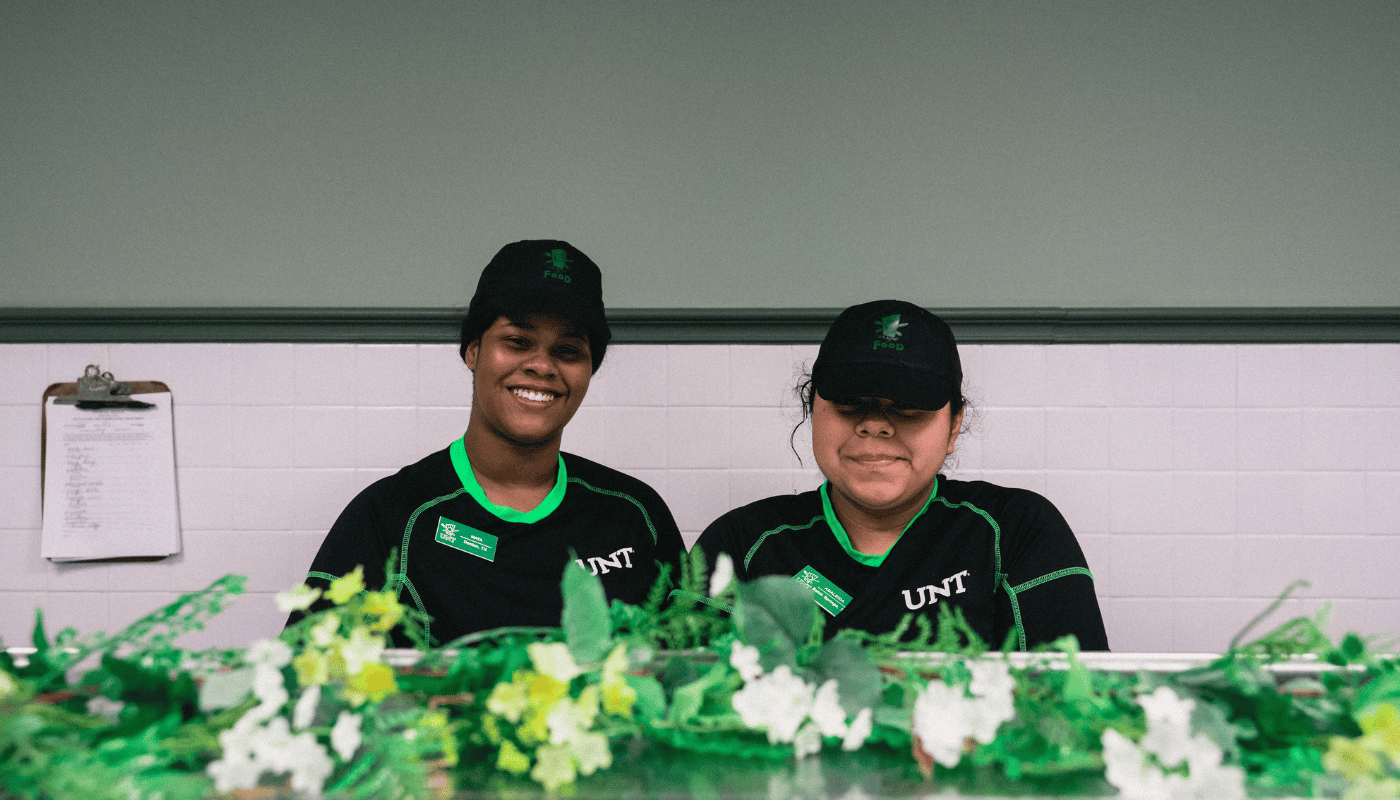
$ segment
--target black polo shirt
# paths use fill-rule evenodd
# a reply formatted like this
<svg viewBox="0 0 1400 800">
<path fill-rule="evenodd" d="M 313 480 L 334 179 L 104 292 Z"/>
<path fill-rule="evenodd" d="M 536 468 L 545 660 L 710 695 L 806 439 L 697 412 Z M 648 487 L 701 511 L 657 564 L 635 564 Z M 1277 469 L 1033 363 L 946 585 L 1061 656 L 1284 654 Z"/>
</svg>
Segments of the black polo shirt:
<svg viewBox="0 0 1400 800">
<path fill-rule="evenodd" d="M 670 563 L 676 576 L 685 545 L 665 503 L 650 486 L 630 476 L 569 453 L 561 453 L 556 485 L 550 495 L 531 513 L 492 504 L 474 478 L 462 439 L 451 446 L 370 485 L 347 506 L 329 532 L 311 566 L 307 584 L 325 589 L 330 580 L 363 565 L 366 585 L 374 589 L 385 585 L 384 566 L 392 549 L 399 551 L 392 571 L 400 602 L 432 616 L 428 632 L 435 644 L 442 645 L 465 634 L 507 626 L 559 626 L 562 610 L 560 584 L 566 564 L 572 557 L 600 578 L 608 598 L 642 605 L 659 575 L 658 563 Z M 398 629 L 392 638 L 398 647 L 409 643 Z"/>
<path fill-rule="evenodd" d="M 879 634 L 893 630 L 905 614 L 923 614 L 936 626 L 939 604 L 956 605 L 976 632 L 995 649 L 1011 634 L 1020 650 L 1074 633 L 1083 650 L 1107 650 L 1108 646 L 1091 574 L 1073 532 L 1053 504 L 1034 492 L 985 483 L 949 480 L 939 475 L 931 499 L 884 556 L 873 556 L 855 551 L 831 507 L 825 483 L 819 490 L 767 498 L 727 513 L 710 525 L 696 542 L 712 565 L 719 552 L 730 554 L 740 581 L 767 575 L 793 576 L 813 587 L 817 604 L 829 613 L 827 633 L 848 627 Z"/>
</svg>

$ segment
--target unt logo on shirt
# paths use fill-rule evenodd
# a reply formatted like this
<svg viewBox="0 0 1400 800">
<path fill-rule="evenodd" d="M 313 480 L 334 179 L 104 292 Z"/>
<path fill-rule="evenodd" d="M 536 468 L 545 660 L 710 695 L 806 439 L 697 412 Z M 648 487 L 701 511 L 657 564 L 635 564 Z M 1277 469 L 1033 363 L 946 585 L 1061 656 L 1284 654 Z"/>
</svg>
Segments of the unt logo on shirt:
<svg viewBox="0 0 1400 800">
<path fill-rule="evenodd" d="M 544 253 L 548 263 L 544 271 L 544 277 L 557 279 L 570 284 L 571 279 L 567 272 L 570 266 L 566 249 L 552 249 Z"/>
<path fill-rule="evenodd" d="M 903 590 L 902 594 L 907 608 L 911 610 L 916 610 L 926 605 L 936 603 L 939 596 L 948 597 L 952 594 L 960 594 L 966 591 L 961 579 L 970 575 L 969 571 L 965 570 L 942 580 L 942 588 L 934 585 L 928 585 L 917 588 L 912 598 L 909 590 Z M 949 586 L 950 582 L 956 584 L 955 590 Z M 914 599 L 918 599 L 917 606 Z"/>
<path fill-rule="evenodd" d="M 629 556 L 634 552 L 634 548 L 628 547 L 620 549 L 605 557 L 589 557 L 586 564 L 584 559 L 574 559 L 584 569 L 590 569 L 593 575 L 606 574 L 613 569 L 632 569 L 632 564 Z"/>
</svg>

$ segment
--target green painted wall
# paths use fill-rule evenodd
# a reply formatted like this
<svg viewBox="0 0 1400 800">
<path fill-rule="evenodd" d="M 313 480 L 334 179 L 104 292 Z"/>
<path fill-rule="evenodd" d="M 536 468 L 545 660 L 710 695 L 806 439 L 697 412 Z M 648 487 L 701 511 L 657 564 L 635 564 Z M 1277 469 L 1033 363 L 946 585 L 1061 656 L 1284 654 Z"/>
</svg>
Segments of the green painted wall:
<svg viewBox="0 0 1400 800">
<path fill-rule="evenodd" d="M 0 306 L 437 307 L 465 305 L 479 270 L 501 244 L 519 238 L 566 237 L 604 266 L 609 305 L 634 308 L 833 307 L 889 295 L 940 308 L 1006 306 L 1400 306 L 1400 3 L 1388 2 L 666 2 L 62 2 L 7 0 L 0 8 Z"/>
</svg>

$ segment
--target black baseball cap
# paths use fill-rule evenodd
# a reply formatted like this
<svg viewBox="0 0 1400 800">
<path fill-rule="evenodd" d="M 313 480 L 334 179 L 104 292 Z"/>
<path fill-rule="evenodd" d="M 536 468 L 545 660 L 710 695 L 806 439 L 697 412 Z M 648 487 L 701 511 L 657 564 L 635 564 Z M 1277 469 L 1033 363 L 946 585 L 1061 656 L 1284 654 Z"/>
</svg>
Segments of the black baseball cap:
<svg viewBox="0 0 1400 800">
<path fill-rule="evenodd" d="M 962 372 L 954 335 L 946 323 L 936 315 L 914 304 L 897 300 L 880 300 L 849 307 L 839 315 L 826 334 L 813 367 L 813 387 L 826 400 L 840 402 L 862 397 L 881 397 L 915 408 L 936 411 L 948 404 L 961 389 Z"/>
<path fill-rule="evenodd" d="M 603 302 L 600 270 L 588 256 L 567 242 L 558 240 L 522 240 L 502 247 L 481 273 L 471 305 L 474 309 L 483 301 L 502 314 L 538 312 L 553 313 L 575 321 L 584 326 L 594 347 L 607 344 L 611 337 Z"/>
</svg>

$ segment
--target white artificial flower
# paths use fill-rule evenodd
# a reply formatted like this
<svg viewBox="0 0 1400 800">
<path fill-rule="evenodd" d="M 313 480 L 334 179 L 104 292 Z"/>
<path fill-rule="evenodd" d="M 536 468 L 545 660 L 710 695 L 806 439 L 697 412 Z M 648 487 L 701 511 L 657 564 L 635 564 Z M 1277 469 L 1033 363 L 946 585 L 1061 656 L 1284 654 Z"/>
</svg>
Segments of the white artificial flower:
<svg viewBox="0 0 1400 800">
<path fill-rule="evenodd" d="M 606 736 L 600 733 L 581 733 L 573 739 L 571 745 L 579 773 L 583 775 L 590 775 L 598 769 L 609 769 L 612 764 L 610 745 Z"/>
<path fill-rule="evenodd" d="M 868 707 L 860 710 L 850 724 L 843 738 L 842 747 L 843 751 L 853 751 L 859 749 L 869 737 L 873 729 L 873 709 Z"/>
<path fill-rule="evenodd" d="M 340 619 L 333 615 L 328 615 L 320 622 L 311 627 L 310 636 L 315 645 L 323 648 L 328 647 L 335 641 L 340 625 Z"/>
<path fill-rule="evenodd" d="M 732 647 L 730 655 L 730 663 L 739 673 L 745 682 L 752 681 L 763 673 L 759 664 L 760 652 L 756 646 L 745 645 L 736 643 Z"/>
<path fill-rule="evenodd" d="M 315 713 L 319 704 L 321 695 L 321 685 L 313 684 L 304 690 L 293 709 L 292 722 L 293 729 L 300 730 L 307 727 L 313 722 Z"/>
<path fill-rule="evenodd" d="M 385 649 L 383 638 L 369 631 L 366 627 L 361 626 L 355 628 L 341 646 L 340 651 L 345 663 L 346 673 L 351 676 L 359 674 L 365 664 L 379 661 Z"/>
<path fill-rule="evenodd" d="M 793 740 L 793 744 L 795 756 L 798 760 L 817 753 L 822 749 L 822 734 L 817 724 L 813 721 L 809 721 L 798 730 Z"/>
<path fill-rule="evenodd" d="M 1189 728 L 1191 715 L 1195 704 L 1194 700 L 1179 697 L 1170 687 L 1160 686 L 1151 694 L 1137 697 L 1137 701 L 1145 711 L 1149 726 L 1154 725 Z"/>
<path fill-rule="evenodd" d="M 545 643 L 535 642 L 527 646 L 527 652 L 537 671 L 566 684 L 581 673 L 566 643 Z"/>
<path fill-rule="evenodd" d="M 837 681 L 829 678 L 816 692 L 810 713 L 811 717 L 824 737 L 843 737 L 847 730 L 844 711 L 839 702 Z"/>
<path fill-rule="evenodd" d="M 246 712 L 241 720 L 249 720 L 251 725 L 274 717 L 291 697 L 285 687 L 283 676 L 279 669 L 265 664 L 260 664 L 254 668 L 253 693 L 260 701 L 258 705 Z"/>
<path fill-rule="evenodd" d="M 766 729 L 769 743 L 792 742 L 801 723 L 806 720 L 813 701 L 814 688 L 792 673 L 788 666 L 780 665 L 771 674 L 761 675 L 750 681 L 732 697 L 732 706 L 747 726 L 756 729 Z"/>
<path fill-rule="evenodd" d="M 291 663 L 293 654 L 292 650 L 289 645 L 279 639 L 274 638 L 261 640 L 250 645 L 245 654 L 245 662 L 252 665 L 264 665 L 275 668 L 284 667 Z"/>
<path fill-rule="evenodd" d="M 220 794 L 229 794 L 238 789 L 252 789 L 256 787 L 263 770 L 262 766 L 258 764 L 247 750 L 231 750 L 226 747 L 223 757 L 207 765 L 206 772 L 214 781 L 216 791 Z"/>
<path fill-rule="evenodd" d="M 277 717 L 255 734 L 252 744 L 254 759 L 268 771 L 277 774 L 289 774 L 291 790 L 319 796 L 326 779 L 334 768 L 333 760 L 313 734 L 308 731 L 293 735 L 285 718 Z"/>
<path fill-rule="evenodd" d="M 986 745 L 994 740 L 1000 725 L 1014 717 L 1013 681 L 1005 661 L 973 661 L 966 664 L 972 676 L 967 690 L 937 680 L 931 681 L 915 702 L 912 731 L 919 736 L 924 749 L 939 763 L 947 767 L 954 767 L 960 762 L 967 738 Z"/>
<path fill-rule="evenodd" d="M 940 681 L 931 681 L 914 703 L 912 732 L 919 736 L 923 748 L 936 761 L 946 767 L 954 767 L 960 762 L 964 744 L 969 732 L 969 726 L 965 716 L 965 697 L 961 687 L 951 687 Z"/>
<path fill-rule="evenodd" d="M 547 713 L 546 722 L 550 732 L 551 744 L 561 744 L 576 741 L 591 728 L 599 709 L 599 689 L 595 684 L 584 688 L 576 702 L 564 697 L 556 701 Z"/>
<path fill-rule="evenodd" d="M 348 762 L 361 745 L 362 739 L 361 728 L 363 720 L 362 716 L 346 711 L 341 711 L 331 732 L 330 738 L 332 747 L 342 761 Z"/>
<path fill-rule="evenodd" d="M 716 559 L 715 568 L 711 576 L 709 584 L 709 595 L 713 597 L 719 594 L 731 584 L 735 575 L 732 558 L 727 554 L 722 552 Z"/>
<path fill-rule="evenodd" d="M 274 598 L 277 605 L 282 613 L 290 613 L 294 611 L 302 611 L 310 607 L 321 595 L 321 590 L 302 584 L 290 590 L 276 594 Z"/>
<path fill-rule="evenodd" d="M 102 695 L 98 695 L 88 700 L 86 704 L 86 710 L 88 714 L 104 718 L 110 721 L 114 722 L 118 719 L 120 712 L 125 706 L 124 702 L 109 699 Z"/>
<path fill-rule="evenodd" d="M 1123 800 L 1146 800 L 1151 797 L 1166 800 L 1168 796 L 1163 773 L 1149 762 L 1145 754 L 1138 746 L 1115 730 L 1110 728 L 1104 731 L 1101 738 L 1106 780 L 1118 789 Z"/>
</svg>

